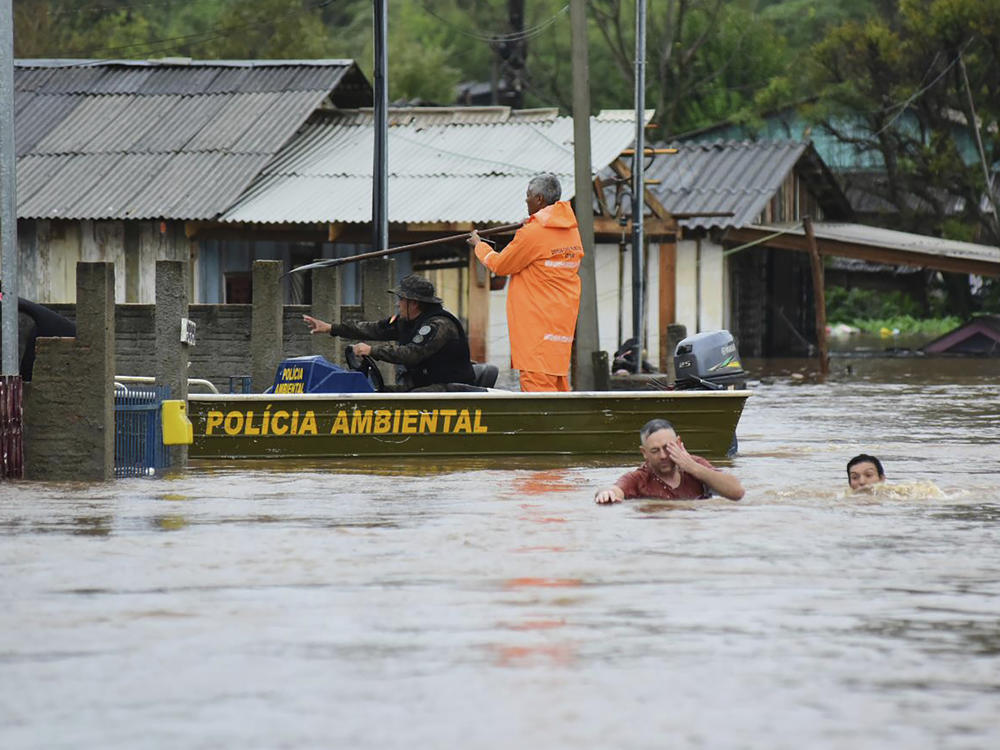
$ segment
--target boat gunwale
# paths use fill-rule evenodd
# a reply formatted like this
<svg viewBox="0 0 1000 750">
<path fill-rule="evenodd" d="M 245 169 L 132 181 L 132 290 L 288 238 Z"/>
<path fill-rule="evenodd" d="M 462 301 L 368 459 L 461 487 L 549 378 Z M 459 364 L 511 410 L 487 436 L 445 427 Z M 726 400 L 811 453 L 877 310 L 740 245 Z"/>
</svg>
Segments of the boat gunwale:
<svg viewBox="0 0 1000 750">
<path fill-rule="evenodd" d="M 753 393 L 749 390 L 723 390 L 717 391 L 701 390 L 663 391 L 599 391 L 535 392 L 494 391 L 482 392 L 420 392 L 328 393 L 278 393 L 188 394 L 188 400 L 199 402 L 238 401 L 256 402 L 270 400 L 283 400 L 304 401 L 321 400 L 342 401 L 347 400 L 372 401 L 397 400 L 401 401 L 454 400 L 489 400 L 556 399 L 560 400 L 579 399 L 605 400 L 622 398 L 629 399 L 682 398 L 749 398 Z"/>
</svg>

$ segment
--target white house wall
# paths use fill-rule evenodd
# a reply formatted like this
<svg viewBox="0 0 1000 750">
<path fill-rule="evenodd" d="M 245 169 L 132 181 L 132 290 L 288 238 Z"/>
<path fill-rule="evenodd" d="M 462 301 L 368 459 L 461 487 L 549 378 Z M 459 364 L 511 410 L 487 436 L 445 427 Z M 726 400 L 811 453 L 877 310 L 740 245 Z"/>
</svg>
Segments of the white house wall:
<svg viewBox="0 0 1000 750">
<path fill-rule="evenodd" d="M 624 255 L 624 290 L 619 290 L 619 248 L 617 244 L 597 244 L 595 250 L 596 292 L 598 305 L 599 347 L 611 357 L 620 345 L 622 340 L 629 338 L 632 327 L 631 294 L 631 260 L 628 250 Z M 622 316 L 621 324 L 622 338 L 618 339 L 619 323 L 619 299 L 622 300 L 621 312 Z"/>
<path fill-rule="evenodd" d="M 700 255 L 699 280 L 700 303 L 697 329 L 688 333 L 721 329 L 725 327 L 725 307 L 727 295 L 724 284 L 725 279 L 723 250 L 721 246 L 704 239 L 699 242 Z"/>
<path fill-rule="evenodd" d="M 686 327 L 689 335 L 700 332 L 726 328 L 728 300 L 726 267 L 723 247 L 706 239 L 683 240 L 677 243 L 676 282 L 676 321 Z"/>
<path fill-rule="evenodd" d="M 677 242 L 676 249 L 676 266 L 675 319 L 677 323 L 685 326 L 689 334 L 697 332 L 699 289 L 698 260 L 699 249 L 697 240 L 682 240 Z"/>
</svg>

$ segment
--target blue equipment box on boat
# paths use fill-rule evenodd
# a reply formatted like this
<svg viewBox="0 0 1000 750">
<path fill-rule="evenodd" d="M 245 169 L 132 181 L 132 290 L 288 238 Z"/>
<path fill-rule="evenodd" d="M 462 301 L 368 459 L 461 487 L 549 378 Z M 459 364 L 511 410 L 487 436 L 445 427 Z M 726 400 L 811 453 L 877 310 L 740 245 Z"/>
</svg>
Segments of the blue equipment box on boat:
<svg viewBox="0 0 1000 750">
<path fill-rule="evenodd" d="M 290 358 L 283 360 L 278 367 L 273 385 L 269 392 L 276 394 L 305 393 L 370 393 L 375 391 L 363 373 L 344 369 L 330 362 L 321 355 L 314 355 Z"/>
</svg>

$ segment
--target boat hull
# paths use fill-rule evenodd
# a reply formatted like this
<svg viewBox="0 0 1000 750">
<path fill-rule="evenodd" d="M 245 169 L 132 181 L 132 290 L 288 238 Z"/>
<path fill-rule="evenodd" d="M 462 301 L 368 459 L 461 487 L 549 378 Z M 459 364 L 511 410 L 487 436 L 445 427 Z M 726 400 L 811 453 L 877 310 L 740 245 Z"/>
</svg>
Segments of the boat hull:
<svg viewBox="0 0 1000 750">
<path fill-rule="evenodd" d="M 653 417 L 671 420 L 690 452 L 716 459 L 726 456 L 749 391 L 623 391 L 555 393 L 437 393 L 189 395 L 188 413 L 194 427 L 194 441 L 189 450 L 190 458 L 311 458 L 357 456 L 403 456 L 578 455 L 637 454 L 639 428 Z"/>
</svg>

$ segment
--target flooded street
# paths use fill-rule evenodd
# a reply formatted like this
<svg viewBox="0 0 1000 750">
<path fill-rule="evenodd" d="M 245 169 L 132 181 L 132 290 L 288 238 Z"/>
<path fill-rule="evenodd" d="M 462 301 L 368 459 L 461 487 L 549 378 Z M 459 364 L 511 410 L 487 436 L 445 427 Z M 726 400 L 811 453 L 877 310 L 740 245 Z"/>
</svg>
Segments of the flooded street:
<svg viewBox="0 0 1000 750">
<path fill-rule="evenodd" d="M 2 748 L 631 748 L 992 748 L 1000 741 L 1000 360 L 836 359 L 827 384 L 813 382 L 800 363 L 770 363 L 748 404 L 739 429 L 740 453 L 728 465 L 748 490 L 743 502 L 593 504 L 593 492 L 636 464 L 496 461 L 359 466 L 355 463 L 199 465 L 176 477 L 92 485 L 0 483 L 0 744 Z M 875 496 L 846 496 L 846 461 L 860 451 L 881 457 L 891 486 Z"/>
</svg>

